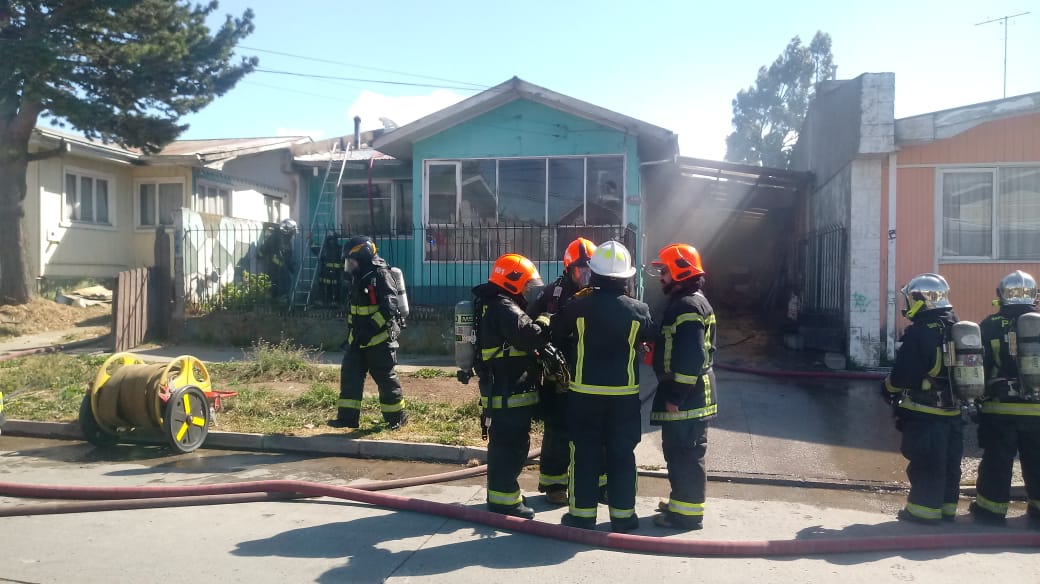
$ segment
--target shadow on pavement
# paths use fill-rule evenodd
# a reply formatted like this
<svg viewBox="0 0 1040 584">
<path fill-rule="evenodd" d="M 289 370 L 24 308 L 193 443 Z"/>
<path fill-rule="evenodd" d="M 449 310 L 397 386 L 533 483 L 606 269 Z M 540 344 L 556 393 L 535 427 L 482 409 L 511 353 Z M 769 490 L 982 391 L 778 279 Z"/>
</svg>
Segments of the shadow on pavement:
<svg viewBox="0 0 1040 584">
<path fill-rule="evenodd" d="M 475 566 L 499 570 L 510 570 L 535 566 L 555 565 L 570 559 L 585 547 L 552 541 L 550 545 L 539 545 L 535 554 L 530 536 L 498 532 L 492 527 L 463 525 L 442 532 L 449 519 L 412 513 L 389 513 L 383 515 L 286 531 L 268 538 L 239 543 L 231 554 L 244 557 L 344 558 L 344 565 L 330 569 L 319 578 L 317 582 L 380 582 L 391 576 L 416 577 L 448 573 Z M 423 542 L 408 541 L 419 537 Z M 503 574 L 503 581 L 508 581 L 509 577 Z"/>
</svg>

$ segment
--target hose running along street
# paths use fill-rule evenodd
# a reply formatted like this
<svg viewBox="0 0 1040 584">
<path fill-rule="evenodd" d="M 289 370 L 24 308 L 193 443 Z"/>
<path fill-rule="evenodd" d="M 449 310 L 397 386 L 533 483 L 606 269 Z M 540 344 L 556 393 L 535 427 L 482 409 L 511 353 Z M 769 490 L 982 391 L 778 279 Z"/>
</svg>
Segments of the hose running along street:
<svg viewBox="0 0 1040 584">
<path fill-rule="evenodd" d="M 291 480 L 263 481 L 187 486 L 143 487 L 85 487 L 0 483 L 0 495 L 14 497 L 87 500 L 99 505 L 110 505 L 112 500 L 151 501 L 158 497 L 163 505 L 178 497 L 226 497 L 216 502 L 234 502 L 225 498 L 230 495 L 259 494 L 338 498 L 398 510 L 425 513 L 453 519 L 478 523 L 505 530 L 604 548 L 647 553 L 692 556 L 758 557 L 771 556 L 800 556 L 821 554 L 948 549 L 1017 548 L 1040 547 L 1040 533 L 1021 532 L 979 533 L 787 540 L 739 541 L 712 541 L 653 537 L 580 529 L 498 514 L 474 508 L 364 490 L 357 488 Z M 24 515 L 15 507 L 2 509 L 4 515 Z"/>
</svg>

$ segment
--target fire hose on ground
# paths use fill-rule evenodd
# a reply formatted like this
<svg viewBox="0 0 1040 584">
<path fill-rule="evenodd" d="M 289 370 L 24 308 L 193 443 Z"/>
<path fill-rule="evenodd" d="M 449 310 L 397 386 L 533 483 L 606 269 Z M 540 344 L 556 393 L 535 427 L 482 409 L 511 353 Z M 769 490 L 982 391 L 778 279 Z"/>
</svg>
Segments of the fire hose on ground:
<svg viewBox="0 0 1040 584">
<path fill-rule="evenodd" d="M 117 508 L 114 504 L 129 501 L 139 504 L 136 508 L 149 507 L 148 502 L 165 506 L 187 497 L 196 498 L 190 503 L 209 502 L 224 503 L 274 500 L 286 497 L 329 497 L 359 502 L 396 510 L 418 512 L 491 526 L 495 528 L 603 548 L 648 553 L 693 556 L 757 557 L 766 556 L 800 556 L 824 554 L 949 549 L 1014 548 L 1040 547 L 1040 533 L 975 533 L 788 540 L 736 541 L 712 541 L 653 537 L 586 530 L 503 515 L 460 505 L 434 502 L 345 486 L 337 486 L 303 481 L 272 480 L 264 481 L 188 486 L 143 487 L 102 487 L 58 486 L 0 483 L 0 495 L 18 497 L 75 499 L 90 502 L 82 504 L 80 510 L 90 510 L 91 506 Z M 24 515 L 15 507 L 0 510 L 2 515 Z"/>
</svg>

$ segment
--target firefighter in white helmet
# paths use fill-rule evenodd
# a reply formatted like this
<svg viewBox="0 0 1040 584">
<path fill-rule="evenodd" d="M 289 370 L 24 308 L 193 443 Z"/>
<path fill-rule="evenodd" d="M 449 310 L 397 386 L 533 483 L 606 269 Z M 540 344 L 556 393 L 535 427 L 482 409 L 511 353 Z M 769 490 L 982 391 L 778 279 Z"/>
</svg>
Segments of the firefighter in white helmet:
<svg viewBox="0 0 1040 584">
<path fill-rule="evenodd" d="M 597 247 L 590 260 L 591 275 L 590 286 L 574 296 L 551 320 L 552 339 L 562 344 L 570 344 L 568 354 L 576 355 L 567 400 L 567 417 L 572 446 L 569 512 L 563 516 L 563 525 L 594 530 L 596 523 L 600 473 L 606 471 L 610 518 L 613 532 L 627 532 L 638 528 L 639 522 L 635 513 L 636 469 L 634 450 L 641 437 L 638 348 L 651 338 L 652 322 L 647 304 L 626 295 L 626 287 L 635 272 L 630 251 L 618 241 L 608 241 Z M 604 450 L 606 454 L 606 468 L 602 470 Z"/>
</svg>

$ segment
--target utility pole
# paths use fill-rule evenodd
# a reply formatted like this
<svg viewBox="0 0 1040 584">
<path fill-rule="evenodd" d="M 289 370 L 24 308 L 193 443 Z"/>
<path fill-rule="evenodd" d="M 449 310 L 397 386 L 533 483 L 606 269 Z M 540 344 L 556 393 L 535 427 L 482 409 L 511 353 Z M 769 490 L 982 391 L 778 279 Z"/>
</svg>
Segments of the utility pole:
<svg viewBox="0 0 1040 584">
<path fill-rule="evenodd" d="M 1003 71 L 1003 97 L 1006 98 L 1007 92 L 1006 88 L 1007 84 L 1007 58 L 1008 28 L 1008 20 L 1031 13 L 1029 12 L 1025 12 L 1013 15 L 1008 15 L 975 24 L 978 26 L 1001 21 L 1004 29 L 1004 48 Z"/>
</svg>

